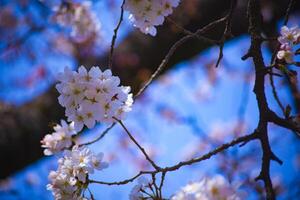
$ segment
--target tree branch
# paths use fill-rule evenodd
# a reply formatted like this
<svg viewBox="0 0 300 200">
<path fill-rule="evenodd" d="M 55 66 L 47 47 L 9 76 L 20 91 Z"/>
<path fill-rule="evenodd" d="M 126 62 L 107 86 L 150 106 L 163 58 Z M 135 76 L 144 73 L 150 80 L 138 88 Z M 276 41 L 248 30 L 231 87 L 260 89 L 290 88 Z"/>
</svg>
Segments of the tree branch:
<svg viewBox="0 0 300 200">
<path fill-rule="evenodd" d="M 206 160 L 219 153 L 222 152 L 227 149 L 240 143 L 245 143 L 249 142 L 249 141 L 257 138 L 258 136 L 256 132 L 253 133 L 245 136 L 244 136 L 237 138 L 228 143 L 226 143 L 220 146 L 204 155 L 197 158 L 194 158 L 190 160 L 186 161 L 179 162 L 179 163 L 173 166 L 164 168 L 162 170 L 163 172 L 167 172 L 174 171 L 184 166 L 186 166 Z"/>
<path fill-rule="evenodd" d="M 274 154 L 271 149 L 268 136 L 268 115 L 269 109 L 265 93 L 265 73 L 259 73 L 266 68 L 264 62 L 261 50 L 261 44 L 263 40 L 261 38 L 262 18 L 260 4 L 259 0 L 249 0 L 248 5 L 249 31 L 251 38 L 251 45 L 247 57 L 252 57 L 253 59 L 256 74 L 255 79 L 254 92 L 256 96 L 257 101 L 259 110 L 259 122 L 256 130 L 259 134 L 259 138 L 261 146 L 263 152 L 262 161 L 261 171 L 259 175 L 255 180 L 263 180 L 265 185 L 266 195 L 267 200 L 275 200 L 276 196 L 275 192 L 273 188 L 272 181 L 270 177 L 270 164 L 271 160 L 275 160 L 281 163 L 281 162 Z"/>
<path fill-rule="evenodd" d="M 108 65 L 111 70 L 112 68 L 113 58 L 114 48 L 117 37 L 118 31 L 123 20 L 124 10 L 124 5 L 126 0 L 123 0 L 121 7 L 121 11 L 119 20 L 117 25 L 115 29 L 114 30 L 114 34 L 112 38 L 110 52 L 109 57 L 109 61 Z"/>
<path fill-rule="evenodd" d="M 114 123 L 112 124 L 107 128 L 95 139 L 91 141 L 77 145 L 80 146 L 89 145 L 94 143 L 102 139 L 116 124 L 117 123 Z"/>
<path fill-rule="evenodd" d="M 144 155 L 146 159 L 147 160 L 148 160 L 151 165 L 157 170 L 158 170 L 161 168 L 155 164 L 155 163 L 149 156 L 146 152 L 144 148 L 138 143 L 129 131 L 123 123 L 122 121 L 114 117 L 114 118 L 122 127 L 125 131 L 129 137 L 136 145 Z"/>
<path fill-rule="evenodd" d="M 155 172 L 156 171 L 140 171 L 139 173 L 131 178 L 123 180 L 124 181 L 112 182 L 108 182 L 93 180 L 91 179 L 87 182 L 91 183 L 95 183 L 105 185 L 124 185 L 134 181 L 136 179 L 142 175 L 147 174 L 151 174 Z"/>
<path fill-rule="evenodd" d="M 277 125 L 288 129 L 296 133 L 297 136 L 300 137 L 300 128 L 298 124 L 289 119 L 280 118 L 275 112 L 271 111 L 269 111 L 268 116 L 269 121 Z"/>
<path fill-rule="evenodd" d="M 246 143 L 257 138 L 258 136 L 256 132 L 253 133 L 245 136 L 243 136 L 235 139 L 228 143 L 226 143 L 222 145 L 207 153 L 200 157 L 191 159 L 187 161 L 181 162 L 175 165 L 168 167 L 162 168 L 158 168 L 152 171 L 141 171 L 134 176 L 128 179 L 122 180 L 124 181 L 110 182 L 99 181 L 93 180 L 89 180 L 89 183 L 96 183 L 106 185 L 124 185 L 129 183 L 133 181 L 142 175 L 147 174 L 153 174 L 162 173 L 162 181 L 159 187 L 160 189 L 163 185 L 163 181 L 166 173 L 169 172 L 174 171 L 184 166 L 186 166 L 206 160 L 219 153 L 229 148 L 241 143 Z"/>
<path fill-rule="evenodd" d="M 204 27 L 199 29 L 195 32 L 192 34 L 187 35 L 183 37 L 174 44 L 173 45 L 170 49 L 167 54 L 162 61 L 158 67 L 141 89 L 139 90 L 135 96 L 135 98 L 141 95 L 147 88 L 152 82 L 166 66 L 171 57 L 179 47 L 189 40 L 193 38 L 197 38 L 198 36 L 198 35 L 206 33 L 208 31 L 213 28 L 218 24 L 224 21 L 226 21 L 227 17 L 227 16 L 217 20 L 210 23 Z"/>
</svg>

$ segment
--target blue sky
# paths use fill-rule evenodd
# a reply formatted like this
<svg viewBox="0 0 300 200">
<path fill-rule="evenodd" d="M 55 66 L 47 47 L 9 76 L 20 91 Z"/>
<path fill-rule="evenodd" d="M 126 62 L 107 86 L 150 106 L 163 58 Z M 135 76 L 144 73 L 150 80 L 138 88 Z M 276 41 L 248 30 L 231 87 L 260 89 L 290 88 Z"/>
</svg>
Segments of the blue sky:
<svg viewBox="0 0 300 200">
<path fill-rule="evenodd" d="M 249 60 L 245 62 L 240 59 L 247 51 L 249 44 L 249 38 L 242 36 L 237 39 L 226 43 L 224 50 L 224 58 L 216 73 L 216 78 L 209 77 L 206 66 L 217 60 L 218 48 L 214 47 L 210 48 L 189 60 L 183 61 L 175 66 L 151 85 L 143 96 L 135 102 L 133 109 L 124 122 L 136 137 L 146 148 L 161 166 L 168 166 L 195 155 L 202 155 L 213 146 L 201 147 L 203 138 L 210 137 L 210 133 L 221 131 L 228 133 L 222 139 L 229 141 L 233 136 L 231 127 L 237 123 L 237 115 L 241 105 L 245 106 L 245 116 L 246 126 L 241 134 L 251 133 L 257 125 L 258 115 L 255 96 L 252 92 L 253 82 L 253 76 L 249 77 L 245 83 L 245 77 L 254 70 Z M 32 72 L 32 63 L 21 57 L 9 65 L 0 61 L 0 83 L 2 87 L 0 97 L 4 101 L 14 103 L 18 105 L 30 101 L 47 90 L 53 84 L 55 75 L 67 65 L 73 68 L 79 64 L 69 55 L 60 55 L 54 54 L 42 58 L 52 75 L 40 83 L 29 88 L 20 88 L 12 84 L 12 80 L 22 79 Z M 98 152 L 103 151 L 106 159 L 111 161 L 109 168 L 92 176 L 93 179 L 109 181 L 116 181 L 128 178 L 136 174 L 145 163 L 142 156 L 128 139 L 118 125 L 101 141 L 90 146 L 93 151 Z M 8 190 L 0 189 L 0 199 L 29 199 L 52 199 L 50 192 L 45 189 L 48 173 L 56 168 L 56 157 L 49 157 L 32 164 L 23 170 L 10 177 L 11 184 Z M 296 149 L 293 135 L 282 129 L 270 126 L 270 134 L 274 151 L 284 162 L 283 167 L 273 162 L 271 168 L 272 175 L 287 183 L 297 172 L 293 164 L 293 159 Z M 194 166 L 185 167 L 180 170 L 167 175 L 164 192 L 165 196 L 169 197 L 182 186 L 191 181 L 196 181 L 207 175 L 218 173 L 216 166 L 219 156 Z M 112 186 L 92 185 L 91 188 L 96 198 L 126 200 L 134 183 L 123 186 Z M 106 44 L 103 48 L 103 52 L 108 46 L 113 26 L 105 19 L 112 18 L 112 13 L 105 9 L 104 1 L 100 1 L 95 9 L 104 11 L 98 13 L 102 23 Z M 81 139 L 83 141 L 88 141 L 97 136 L 107 125 L 98 125 L 95 129 L 87 131 Z M 279 94 L 285 104 L 291 103 L 290 92 L 279 86 Z M 269 83 L 267 82 L 266 90 L 270 106 L 280 113 L 272 95 Z M 248 173 L 252 179 L 258 174 L 260 165 L 260 153 L 258 153 L 256 166 Z M 241 152 L 246 152 L 254 148 L 260 148 L 256 141 L 242 148 L 234 148 Z M 120 42 L 130 30 L 127 20 L 121 29 L 119 40 Z M 32 38 L 33 48 L 39 49 L 44 45 L 40 37 Z M 269 60 L 270 56 L 268 51 L 264 48 L 265 61 Z M 237 182 L 242 181 L 244 177 L 235 177 Z M 275 78 L 275 83 L 279 85 L 279 79 Z M 245 99 L 244 94 L 248 94 Z"/>
</svg>

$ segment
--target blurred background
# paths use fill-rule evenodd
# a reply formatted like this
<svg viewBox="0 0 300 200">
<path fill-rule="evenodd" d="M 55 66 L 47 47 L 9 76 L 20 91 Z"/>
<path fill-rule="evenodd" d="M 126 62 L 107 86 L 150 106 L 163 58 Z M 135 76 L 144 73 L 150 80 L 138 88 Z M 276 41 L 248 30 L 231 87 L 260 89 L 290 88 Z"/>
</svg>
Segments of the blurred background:
<svg viewBox="0 0 300 200">
<path fill-rule="evenodd" d="M 90 0 L 89 20 L 84 26 L 84 32 L 74 33 L 71 27 L 60 24 L 57 8 L 65 1 L 53 0 L 0 0 L 0 199 L 53 199 L 52 194 L 46 188 L 48 172 L 57 168 L 57 157 L 43 157 L 40 141 L 44 135 L 51 133 L 53 124 L 64 118 L 64 111 L 57 101 L 58 93 L 55 89 L 56 75 L 67 66 L 74 69 L 81 65 L 88 67 L 99 66 L 103 69 L 107 68 L 111 38 L 120 13 L 121 0 Z M 204 154 L 211 149 L 238 136 L 253 132 L 258 120 L 258 111 L 255 97 L 252 91 L 254 79 L 252 62 L 240 60 L 248 50 L 250 43 L 247 33 L 248 25 L 246 11 L 247 0 L 239 0 L 234 14 L 232 28 L 233 37 L 225 43 L 224 56 L 219 67 L 215 69 L 215 64 L 218 57 L 219 48 L 195 39 L 186 43 L 178 49 L 159 78 L 136 101 L 125 123 L 131 131 L 155 160 L 162 166 L 168 166 L 187 159 Z M 129 23 L 127 11 L 118 34 L 112 69 L 114 74 L 119 76 L 123 85 L 130 85 L 134 94 L 148 80 L 172 45 L 185 34 L 180 27 L 193 31 L 225 15 L 230 5 L 230 0 L 182 0 L 180 4 L 158 29 L 157 37 L 143 34 Z M 263 199 L 263 183 L 253 181 L 259 173 L 261 162 L 261 152 L 259 143 L 254 141 L 242 147 L 235 147 L 208 160 L 182 169 L 167 175 L 163 192 L 166 199 L 190 181 L 196 181 L 207 175 L 222 174 L 233 183 L 240 185 L 240 189 L 248 194 L 248 199 Z M 271 144 L 274 151 L 285 164 L 271 163 L 271 176 L 279 199 L 300 199 L 300 141 L 292 132 L 270 125 Z M 148 164 L 122 131 L 117 125 L 99 142 L 92 145 L 92 151 L 105 153 L 104 159 L 110 162 L 109 168 L 94 175 L 93 179 L 109 181 L 116 181 L 125 179 L 135 175 L 137 171 L 149 168 Z M 289 0 L 262 0 L 262 12 L 264 19 L 264 33 L 266 37 L 277 37 Z M 284 106 L 291 105 L 294 116 L 299 113 L 300 103 L 299 84 L 290 82 L 284 77 L 273 78 Z M 134 183 L 123 186 L 111 186 L 95 185 L 91 187 L 96 199 L 126 199 Z M 97 137 L 108 125 L 100 124 L 93 129 L 85 131 L 80 140 L 87 141 Z M 296 1 L 292 10 L 288 26 L 299 25 L 300 2 Z M 271 108 L 281 115 L 281 111 L 274 99 L 268 80 L 266 86 L 267 97 Z M 270 58 L 277 42 L 268 42 L 263 49 L 266 63 L 270 63 Z M 220 26 L 206 35 L 210 38 L 219 40 L 224 30 L 224 26 Z M 78 0 L 73 2 L 75 6 L 84 3 Z"/>
</svg>

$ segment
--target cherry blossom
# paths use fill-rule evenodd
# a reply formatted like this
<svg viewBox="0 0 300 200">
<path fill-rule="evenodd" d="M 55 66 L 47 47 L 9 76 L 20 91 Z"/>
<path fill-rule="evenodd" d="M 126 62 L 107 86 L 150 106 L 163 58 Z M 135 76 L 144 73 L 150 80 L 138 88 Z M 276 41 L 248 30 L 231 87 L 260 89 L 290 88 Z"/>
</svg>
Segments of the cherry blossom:
<svg viewBox="0 0 300 200">
<path fill-rule="evenodd" d="M 150 0 L 128 0 L 125 4 L 125 8 L 130 14 L 129 18 L 135 27 L 139 28 L 141 32 L 155 36 L 157 32 L 157 31 L 155 27 L 156 26 L 163 24 L 164 20 L 164 18 L 171 14 L 173 12 L 173 8 L 177 7 L 179 3 L 179 0 L 154 0 L 156 1 Z"/>
<path fill-rule="evenodd" d="M 280 49 L 277 53 L 277 58 L 282 61 L 289 64 L 293 63 L 295 54 L 293 51 L 293 47 L 298 44 L 300 43 L 300 29 L 296 26 L 289 28 L 287 26 L 283 26 L 281 29 L 281 36 L 278 37 L 278 40 L 281 44 Z"/>
<path fill-rule="evenodd" d="M 277 57 L 279 60 L 283 60 L 287 63 L 292 63 L 293 61 L 294 54 L 291 50 L 287 49 L 285 49 L 278 51 L 277 56 Z"/>
<path fill-rule="evenodd" d="M 285 43 L 292 45 L 300 42 L 300 29 L 296 26 L 295 26 L 291 28 L 286 27 L 288 26 L 283 26 L 281 29 L 281 35 L 278 39 L 278 41 L 282 44 L 287 44 Z"/>
<path fill-rule="evenodd" d="M 68 118 L 68 121 L 74 121 L 74 126 L 76 131 L 81 131 L 85 124 L 89 128 L 93 128 L 96 122 L 103 122 L 112 123 L 114 118 L 123 119 L 125 113 L 130 111 L 133 101 L 132 94 L 130 94 L 130 87 L 119 86 L 121 80 L 117 77 L 112 75 L 110 70 L 101 71 L 99 67 L 92 67 L 88 72 L 82 65 L 77 72 L 72 71 L 66 67 L 63 73 L 59 74 L 58 79 L 61 82 L 56 85 L 56 87 L 60 94 L 58 98 L 60 104 L 66 109 L 65 113 Z"/>
<path fill-rule="evenodd" d="M 138 184 L 134 186 L 130 193 L 129 198 L 131 200 L 138 200 L 143 199 L 145 198 L 142 190 L 145 190 L 147 186 L 148 186 L 150 182 L 144 177 L 140 177 L 138 180 Z"/>
<path fill-rule="evenodd" d="M 65 149 L 70 147 L 72 144 L 72 136 L 76 134 L 76 132 L 74 128 L 74 122 L 72 122 L 69 124 L 68 124 L 63 120 L 61 120 L 61 125 L 57 124 L 58 125 L 54 126 L 54 132 L 51 134 L 47 134 L 43 139 L 41 142 L 42 143 L 42 147 L 45 148 L 44 153 L 46 155 L 51 155 L 59 152 Z"/>
<path fill-rule="evenodd" d="M 55 13 L 53 17 L 53 20 L 58 24 L 63 27 L 71 27 L 71 36 L 79 42 L 84 41 L 89 38 L 93 36 L 97 36 L 99 33 L 101 26 L 101 25 L 94 12 L 92 11 L 91 6 L 91 2 L 87 1 L 83 1 L 82 3 L 68 2 L 66 2 L 57 7 L 54 8 Z"/>
<path fill-rule="evenodd" d="M 51 171 L 49 175 L 49 179 L 51 183 L 47 185 L 47 189 L 52 191 L 53 195 L 56 200 L 63 199 L 82 199 L 83 191 L 88 185 L 87 179 L 89 175 L 94 173 L 94 170 L 101 170 L 107 168 L 108 166 L 107 162 L 102 162 L 103 157 L 103 153 L 98 154 L 96 155 L 90 151 L 87 147 L 81 147 L 75 146 L 70 150 L 66 150 L 63 157 L 59 159 L 58 163 L 59 165 L 57 171 Z"/>
<path fill-rule="evenodd" d="M 197 182 L 191 183 L 185 186 L 170 199 L 173 200 L 224 200 L 239 200 L 241 199 L 241 195 L 237 193 L 236 188 L 235 188 L 229 184 L 229 183 L 224 177 L 220 175 L 217 175 L 211 178 L 205 178 L 199 182 Z"/>
</svg>

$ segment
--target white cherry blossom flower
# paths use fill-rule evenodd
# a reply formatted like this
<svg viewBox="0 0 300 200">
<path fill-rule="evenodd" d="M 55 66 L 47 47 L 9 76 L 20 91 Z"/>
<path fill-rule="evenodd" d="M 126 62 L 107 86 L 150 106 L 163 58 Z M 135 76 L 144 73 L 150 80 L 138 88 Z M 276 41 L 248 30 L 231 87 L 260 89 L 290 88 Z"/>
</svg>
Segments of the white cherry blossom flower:
<svg viewBox="0 0 300 200">
<path fill-rule="evenodd" d="M 47 189 L 52 191 L 55 200 L 62 199 L 73 199 L 75 200 L 82 199 L 82 191 L 86 188 L 88 183 L 87 178 L 96 170 L 101 170 L 107 167 L 109 165 L 101 160 L 104 158 L 102 152 L 96 155 L 87 148 L 83 147 L 74 146 L 71 150 L 65 150 L 63 157 L 59 159 L 58 163 L 59 165 L 57 171 L 51 171 L 49 175 L 50 184 L 47 185 Z"/>
<path fill-rule="evenodd" d="M 77 72 L 73 72 L 66 68 L 63 73 L 59 74 L 58 77 L 59 83 L 55 86 L 60 94 L 58 98 L 60 104 L 66 109 L 65 113 L 69 121 L 73 121 L 74 123 L 75 130 L 79 132 L 85 125 L 89 128 L 93 128 L 97 122 L 106 122 L 110 123 L 114 121 L 114 118 L 122 119 L 125 113 L 130 111 L 133 101 L 132 94 L 130 94 L 130 87 L 119 86 L 120 84 L 120 79 L 112 74 L 110 70 L 101 71 L 99 67 L 93 67 L 88 71 L 84 66 L 80 66 Z"/>
<path fill-rule="evenodd" d="M 70 147 L 72 144 L 72 136 L 76 134 L 76 132 L 74 126 L 74 122 L 72 122 L 69 124 L 68 124 L 63 120 L 61 120 L 61 125 L 57 124 L 59 125 L 54 126 L 54 132 L 51 134 L 47 134 L 43 139 L 41 142 L 42 143 L 42 147 L 45 148 L 44 153 L 46 155 L 51 155 L 59 152 L 65 149 Z"/>
<path fill-rule="evenodd" d="M 173 8 L 177 7 L 179 3 L 179 0 L 154 0 L 156 1 L 150 0 L 127 0 L 125 4 L 125 9 L 130 13 L 129 18 L 129 19 L 133 24 L 135 27 L 139 28 L 141 32 L 155 36 L 157 32 L 156 28 L 154 27 L 163 24 L 164 20 L 164 18 L 171 14 L 173 12 Z"/>
<path fill-rule="evenodd" d="M 92 155 L 92 156 L 91 160 L 93 169 L 101 170 L 106 168 L 108 167 L 108 163 L 102 162 L 101 162 L 103 158 L 104 153 L 103 155 L 103 153 L 100 153 L 96 155 Z"/>
<path fill-rule="evenodd" d="M 288 26 L 283 26 L 281 29 L 281 35 L 278 39 L 278 40 L 281 44 L 285 44 L 288 43 L 290 45 L 296 44 L 300 42 L 300 29 L 296 26 L 295 26 L 291 28 L 286 27 Z"/>
<path fill-rule="evenodd" d="M 281 34 L 278 38 L 278 40 L 281 44 L 280 48 L 276 55 L 277 59 L 284 61 L 289 64 L 293 63 L 294 61 L 295 52 L 293 51 L 294 47 L 300 43 L 300 29 L 296 26 L 290 28 L 286 26 L 283 26 L 281 29 Z"/>
<path fill-rule="evenodd" d="M 235 187 L 231 186 L 227 180 L 222 176 L 218 175 L 211 178 L 206 178 L 198 182 L 191 183 L 185 186 L 170 199 L 173 200 L 238 200 L 242 199 L 241 196 L 237 191 Z"/>
<path fill-rule="evenodd" d="M 53 21 L 63 27 L 71 27 L 71 35 L 76 41 L 81 42 L 87 40 L 87 39 L 95 36 L 99 36 L 101 25 L 95 14 L 91 8 L 91 1 L 84 1 L 80 3 L 70 1 L 66 1 L 59 6 L 52 9 L 54 10 Z"/>
<path fill-rule="evenodd" d="M 279 60 L 283 60 L 287 63 L 291 63 L 293 62 L 294 54 L 291 50 L 287 49 L 284 49 L 277 52 L 277 57 Z"/>
<path fill-rule="evenodd" d="M 144 198 L 144 195 L 142 191 L 140 190 L 145 190 L 145 189 L 149 183 L 149 179 L 148 181 L 145 177 L 140 177 L 138 180 L 138 184 L 134 186 L 129 195 L 129 199 L 132 200 L 139 200 Z"/>
</svg>

